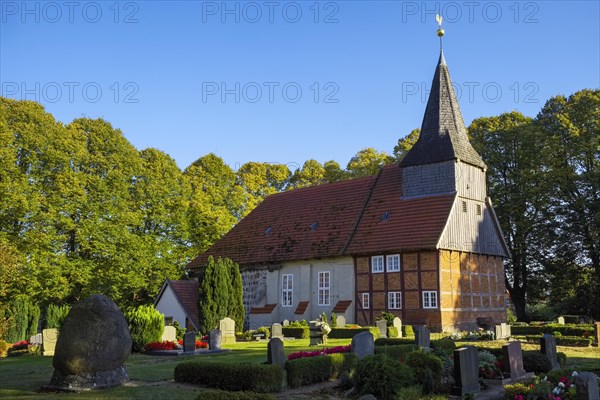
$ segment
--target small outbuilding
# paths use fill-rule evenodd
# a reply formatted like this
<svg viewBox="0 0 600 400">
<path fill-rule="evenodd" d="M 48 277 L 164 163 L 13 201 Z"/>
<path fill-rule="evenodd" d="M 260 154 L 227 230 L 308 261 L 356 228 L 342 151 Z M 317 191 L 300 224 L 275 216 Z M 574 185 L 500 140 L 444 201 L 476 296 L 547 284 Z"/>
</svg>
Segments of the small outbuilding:
<svg viewBox="0 0 600 400">
<path fill-rule="evenodd" d="M 154 303 L 154 307 L 165 316 L 165 325 L 171 325 L 175 320 L 179 323 L 181 327 L 185 327 L 187 331 L 197 331 L 199 327 L 198 293 L 199 287 L 198 281 L 194 280 L 174 280 L 166 279 Z"/>
</svg>

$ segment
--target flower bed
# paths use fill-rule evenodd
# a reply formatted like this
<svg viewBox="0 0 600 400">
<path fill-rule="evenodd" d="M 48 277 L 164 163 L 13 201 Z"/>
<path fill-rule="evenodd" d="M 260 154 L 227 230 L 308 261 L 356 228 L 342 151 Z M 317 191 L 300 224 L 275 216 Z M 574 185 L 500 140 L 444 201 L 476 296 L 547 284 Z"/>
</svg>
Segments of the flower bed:
<svg viewBox="0 0 600 400">
<path fill-rule="evenodd" d="M 521 383 L 506 385 L 505 388 L 504 400 L 526 400 L 530 399 L 541 400 L 563 400 L 576 399 L 576 391 L 574 381 L 578 373 L 574 371 L 571 375 L 564 375 L 557 378 L 552 378 L 544 377 L 544 379 L 535 381 L 528 385 Z"/>
<path fill-rule="evenodd" d="M 351 344 L 346 346 L 340 346 L 328 348 L 325 348 L 321 350 L 311 351 L 301 351 L 289 354 L 288 360 L 295 360 L 293 359 L 312 357 L 331 354 L 342 353 L 348 353 L 351 349 Z"/>
<path fill-rule="evenodd" d="M 181 350 L 183 345 L 183 341 L 179 340 L 178 342 L 171 341 L 153 342 L 149 343 L 144 346 L 144 351 L 176 351 Z M 209 348 L 208 343 L 200 340 L 196 340 L 195 347 L 196 349 Z"/>
</svg>

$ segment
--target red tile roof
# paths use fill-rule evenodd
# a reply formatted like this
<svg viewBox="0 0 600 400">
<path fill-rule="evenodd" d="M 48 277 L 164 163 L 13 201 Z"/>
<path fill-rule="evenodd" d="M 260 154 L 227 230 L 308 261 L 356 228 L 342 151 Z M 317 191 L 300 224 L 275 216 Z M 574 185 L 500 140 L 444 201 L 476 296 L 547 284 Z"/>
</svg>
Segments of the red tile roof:
<svg viewBox="0 0 600 400">
<path fill-rule="evenodd" d="M 273 312 L 273 311 L 277 306 L 277 304 L 266 304 L 265 306 L 261 307 L 252 307 L 249 313 L 252 314 L 269 314 Z"/>
<path fill-rule="evenodd" d="M 310 302 L 308 301 L 300 301 L 295 311 L 294 310 L 294 314 L 299 315 L 303 315 L 306 310 Z"/>
<path fill-rule="evenodd" d="M 339 300 L 333 309 L 332 312 L 337 313 L 344 313 L 351 304 L 353 302 L 350 300 Z"/>
<path fill-rule="evenodd" d="M 209 256 L 230 258 L 241 265 L 272 264 L 296 260 L 303 260 L 392 251 L 434 248 L 443 230 L 454 199 L 454 194 L 405 200 L 401 199 L 402 191 L 401 169 L 395 164 L 383 168 L 379 175 L 285 192 L 269 196 L 227 234 L 206 252 L 200 255 L 189 264 L 189 269 L 204 266 Z M 383 222 L 381 218 L 385 212 L 390 212 L 390 218 Z M 316 229 L 311 229 L 312 223 L 317 223 Z"/>
<path fill-rule="evenodd" d="M 197 329 L 199 329 L 199 318 L 198 299 L 199 283 L 194 280 L 167 280 L 167 282 L 171 287 L 175 295 L 178 299 L 187 315 L 191 320 Z M 160 297 L 160 293 L 157 299 Z"/>
</svg>

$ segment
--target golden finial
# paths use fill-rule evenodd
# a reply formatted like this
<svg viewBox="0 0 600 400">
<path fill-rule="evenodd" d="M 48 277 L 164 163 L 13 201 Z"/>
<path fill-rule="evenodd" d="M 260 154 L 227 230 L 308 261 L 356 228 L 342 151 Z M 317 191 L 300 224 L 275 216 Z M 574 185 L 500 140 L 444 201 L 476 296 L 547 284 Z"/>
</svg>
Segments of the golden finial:
<svg viewBox="0 0 600 400">
<path fill-rule="evenodd" d="M 436 22 L 437 22 L 439 27 L 437 31 L 437 35 L 440 39 L 440 49 L 442 49 L 442 37 L 443 37 L 445 32 L 441 26 L 442 25 L 442 21 L 443 19 L 441 15 L 437 14 L 436 15 Z"/>
</svg>

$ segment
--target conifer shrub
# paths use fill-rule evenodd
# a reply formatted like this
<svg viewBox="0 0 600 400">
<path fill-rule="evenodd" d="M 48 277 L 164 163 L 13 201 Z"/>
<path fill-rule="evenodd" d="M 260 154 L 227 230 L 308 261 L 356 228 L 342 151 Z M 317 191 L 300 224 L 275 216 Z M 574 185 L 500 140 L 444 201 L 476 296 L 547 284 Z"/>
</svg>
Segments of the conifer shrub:
<svg viewBox="0 0 600 400">
<path fill-rule="evenodd" d="M 414 385 L 415 381 L 413 370 L 408 366 L 400 362 L 385 355 L 380 354 L 362 358 L 357 365 L 354 377 L 355 388 L 358 395 L 371 394 L 380 400 L 395 400 L 401 389 Z"/>
<path fill-rule="evenodd" d="M 284 372 L 282 368 L 276 365 L 256 364 L 235 364 L 220 362 L 215 362 L 190 361 L 180 363 L 175 367 L 174 376 L 176 382 L 187 383 L 201 385 L 229 391 L 249 391 L 261 393 L 266 393 L 279 392 L 282 388 L 284 377 Z"/>
<path fill-rule="evenodd" d="M 62 305 L 50 304 L 47 308 L 45 319 L 45 328 L 48 329 L 53 329 L 51 328 L 59 329 L 62 325 L 70 310 L 70 306 L 66 305 Z"/>
<path fill-rule="evenodd" d="M 39 321 L 41 313 L 41 310 L 39 306 L 34 304 L 30 304 L 28 318 L 28 326 L 26 338 L 30 338 L 38 333 L 38 329 Z"/>
<path fill-rule="evenodd" d="M 138 352 L 143 350 L 145 344 L 152 342 L 161 342 L 164 328 L 164 315 L 162 314 L 151 305 L 143 305 L 136 308 L 132 308 L 125 313 L 125 317 L 128 322 L 130 332 L 132 340 L 132 350 Z"/>
<path fill-rule="evenodd" d="M 308 339 L 310 336 L 310 331 L 308 327 L 301 326 L 299 327 L 291 327 L 287 326 L 289 327 L 283 327 L 282 330 L 284 337 L 292 337 L 298 339 Z"/>
<path fill-rule="evenodd" d="M 5 310 L 5 319 L 9 320 L 8 328 L 7 330 L 5 339 L 10 343 L 16 342 L 29 339 L 29 337 L 37 333 L 40 311 L 39 306 L 32 303 L 27 299 L 23 297 L 19 297 L 12 301 Z"/>
<path fill-rule="evenodd" d="M 413 369 L 417 381 L 423 388 L 424 393 L 430 393 L 436 390 L 436 388 L 440 386 L 442 377 L 443 365 L 441 359 L 432 354 L 419 351 L 415 351 L 408 354 L 406 357 L 405 363 Z"/>
</svg>

